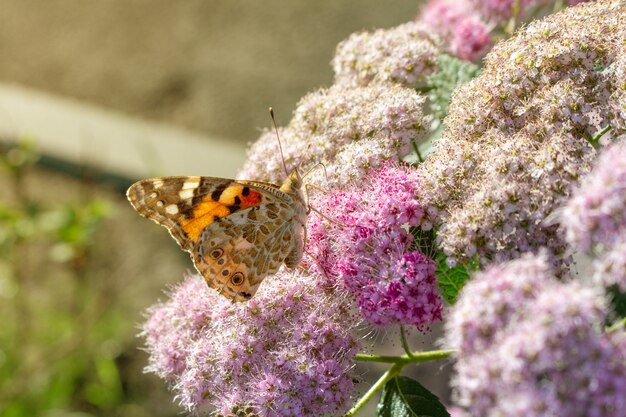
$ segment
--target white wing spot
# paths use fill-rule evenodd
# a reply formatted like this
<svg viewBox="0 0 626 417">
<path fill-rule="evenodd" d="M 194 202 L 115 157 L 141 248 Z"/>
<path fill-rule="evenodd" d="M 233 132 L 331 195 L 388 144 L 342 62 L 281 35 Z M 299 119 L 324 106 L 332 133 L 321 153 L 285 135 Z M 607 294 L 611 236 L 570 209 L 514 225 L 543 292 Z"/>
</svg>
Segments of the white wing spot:
<svg viewBox="0 0 626 417">
<path fill-rule="evenodd" d="M 157 197 L 159 195 L 155 192 L 153 192 L 148 196 L 152 199 Z"/>
<path fill-rule="evenodd" d="M 163 186 L 164 182 L 162 180 L 158 179 L 153 181 L 153 187 L 157 189 Z"/>
<path fill-rule="evenodd" d="M 188 189 L 183 188 L 179 193 L 180 198 L 185 200 L 193 198 L 194 192 L 194 188 Z"/>
<path fill-rule="evenodd" d="M 164 204 L 164 202 L 160 200 L 156 202 L 156 206 L 158 207 L 162 207 Z"/>
<path fill-rule="evenodd" d="M 200 177 L 191 177 L 185 181 L 182 187 L 183 190 L 192 190 L 198 187 L 200 183 Z"/>
<path fill-rule="evenodd" d="M 169 204 L 165 209 L 166 213 L 173 215 L 178 213 L 178 208 L 176 204 Z"/>
</svg>

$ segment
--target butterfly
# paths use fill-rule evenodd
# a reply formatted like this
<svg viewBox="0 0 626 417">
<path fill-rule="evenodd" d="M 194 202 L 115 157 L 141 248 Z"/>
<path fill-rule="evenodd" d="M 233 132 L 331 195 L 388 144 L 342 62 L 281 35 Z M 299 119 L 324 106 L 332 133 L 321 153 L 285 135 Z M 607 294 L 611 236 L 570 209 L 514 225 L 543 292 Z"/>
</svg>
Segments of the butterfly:
<svg viewBox="0 0 626 417">
<path fill-rule="evenodd" d="M 263 279 L 268 275 L 276 272 L 283 264 L 292 269 L 298 265 L 303 255 L 303 236 L 307 215 L 307 207 L 301 190 L 302 179 L 297 169 L 293 169 L 281 186 L 270 183 L 195 176 L 161 177 L 141 180 L 133 184 L 127 191 L 128 200 L 139 214 L 166 227 L 183 250 L 188 251 L 195 266 L 205 279 L 209 287 L 216 289 L 222 295 L 236 302 L 248 301 L 254 295 Z"/>
</svg>

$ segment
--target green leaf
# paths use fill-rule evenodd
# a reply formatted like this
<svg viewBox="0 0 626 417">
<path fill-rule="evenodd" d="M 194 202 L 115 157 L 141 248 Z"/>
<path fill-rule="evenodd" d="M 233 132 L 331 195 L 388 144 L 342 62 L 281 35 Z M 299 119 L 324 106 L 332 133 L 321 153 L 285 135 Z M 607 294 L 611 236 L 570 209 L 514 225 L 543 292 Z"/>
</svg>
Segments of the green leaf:
<svg viewBox="0 0 626 417">
<path fill-rule="evenodd" d="M 610 304 L 612 314 L 611 315 L 613 320 L 618 320 L 626 317 L 626 292 L 621 292 L 617 286 L 612 286 L 607 289 L 607 293 Z"/>
<path fill-rule="evenodd" d="M 451 417 L 437 396 L 433 394 L 424 387 L 418 382 L 408 377 L 398 376 L 387 382 L 383 388 L 380 401 L 377 407 L 377 417 Z"/>
<path fill-rule="evenodd" d="M 431 75 L 427 80 L 427 86 L 431 109 L 440 120 L 444 119 L 448 112 L 448 108 L 453 92 L 462 84 L 479 75 L 480 71 L 479 67 L 469 62 L 444 54 L 438 57 L 439 71 Z"/>
<path fill-rule="evenodd" d="M 446 257 L 443 253 L 439 252 L 435 258 L 436 266 L 436 271 L 435 273 L 438 279 L 438 286 L 444 298 L 450 305 L 454 304 L 460 291 L 467 281 L 471 278 L 470 274 L 478 269 L 479 266 L 477 260 L 471 260 L 464 264 L 459 264 L 450 269 L 446 262 Z"/>
</svg>

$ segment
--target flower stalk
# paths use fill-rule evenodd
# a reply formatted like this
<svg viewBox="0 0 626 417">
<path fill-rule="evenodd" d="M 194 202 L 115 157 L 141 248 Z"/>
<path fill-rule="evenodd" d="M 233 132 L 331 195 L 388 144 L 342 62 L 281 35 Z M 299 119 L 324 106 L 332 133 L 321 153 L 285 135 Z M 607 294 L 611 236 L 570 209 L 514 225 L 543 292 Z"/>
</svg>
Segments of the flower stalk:
<svg viewBox="0 0 626 417">
<path fill-rule="evenodd" d="M 606 133 L 611 130 L 612 126 L 609 124 L 595 135 L 589 139 L 590 144 L 595 148 L 597 149 L 599 146 L 599 141 L 602 136 Z"/>
<path fill-rule="evenodd" d="M 606 331 L 607 333 L 611 333 L 626 327 L 626 318 L 624 318 L 622 319 L 617 321 L 607 328 Z"/>
<path fill-rule="evenodd" d="M 404 365 L 396 363 L 389 368 L 379 379 L 355 404 L 345 415 L 345 417 L 352 416 L 356 414 L 373 396 L 376 392 L 382 388 L 388 381 L 392 379 L 400 373 Z"/>
<path fill-rule="evenodd" d="M 405 355 L 395 356 L 376 355 L 359 353 L 355 355 L 355 360 L 359 361 L 370 362 L 391 363 L 392 365 L 355 404 L 344 416 L 354 416 L 374 395 L 378 391 L 390 380 L 400 374 L 402 370 L 406 365 L 437 360 L 446 359 L 456 351 L 450 348 L 449 350 L 440 350 L 424 352 L 407 352 Z M 404 335 L 403 329 L 400 334 Z M 403 336 L 403 341 L 407 340 Z"/>
<path fill-rule="evenodd" d="M 410 364 L 446 359 L 450 357 L 457 350 L 451 349 L 445 350 L 438 350 L 423 352 L 416 351 L 411 353 L 410 355 L 406 354 L 397 356 L 379 355 L 372 354 L 358 353 L 355 356 L 355 361 L 399 364 L 403 366 Z"/>
<path fill-rule="evenodd" d="M 400 335 L 403 348 L 405 352 L 408 356 L 412 356 L 412 352 L 406 336 L 406 332 L 404 328 L 404 326 L 400 326 Z"/>
</svg>

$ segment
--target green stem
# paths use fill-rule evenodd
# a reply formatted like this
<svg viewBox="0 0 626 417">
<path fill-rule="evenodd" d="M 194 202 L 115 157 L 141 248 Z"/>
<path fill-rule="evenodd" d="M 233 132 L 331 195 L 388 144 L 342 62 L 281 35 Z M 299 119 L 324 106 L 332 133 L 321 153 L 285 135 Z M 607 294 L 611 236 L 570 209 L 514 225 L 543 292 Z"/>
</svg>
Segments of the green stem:
<svg viewBox="0 0 626 417">
<path fill-rule="evenodd" d="M 368 402 L 378 390 L 379 390 L 390 380 L 397 376 L 405 365 L 396 363 L 389 368 L 376 382 L 355 404 L 344 416 L 345 417 L 352 416 Z"/>
<path fill-rule="evenodd" d="M 609 327 L 606 330 L 607 333 L 610 333 L 618 330 L 619 329 L 626 327 L 626 318 L 622 318 L 624 319 L 619 320 L 614 323 Z"/>
<path fill-rule="evenodd" d="M 610 124 L 604 128 L 596 134 L 596 135 L 589 139 L 589 141 L 593 147 L 597 149 L 598 147 L 599 141 L 602 136 L 607 132 L 613 128 Z"/>
<path fill-rule="evenodd" d="M 410 356 L 408 355 L 394 356 L 376 355 L 357 353 L 354 360 L 366 362 L 373 362 L 388 363 L 404 365 L 431 361 L 443 359 L 447 359 L 456 351 L 451 349 L 449 350 L 440 350 L 425 352 L 412 352 Z"/>
<path fill-rule="evenodd" d="M 402 345 L 404 350 L 406 354 L 410 357 L 412 356 L 412 352 L 407 339 L 406 337 L 406 333 L 404 327 L 405 326 L 400 326 L 400 333 Z"/>
<path fill-rule="evenodd" d="M 418 159 L 419 163 L 423 163 L 424 161 L 424 160 L 419 150 L 419 148 L 417 144 L 416 144 L 414 140 L 411 141 L 411 142 Z"/>
<path fill-rule="evenodd" d="M 402 371 L 403 367 L 409 364 L 424 362 L 448 358 L 456 350 L 437 350 L 439 351 L 419 352 L 407 352 L 407 354 L 399 356 L 390 356 L 363 354 L 362 353 L 356 354 L 355 359 L 358 361 L 372 362 L 391 363 L 392 365 L 378 380 L 355 404 L 344 416 L 347 417 L 352 416 L 368 402 L 378 390 L 379 390 L 390 380 L 397 376 Z"/>
</svg>

